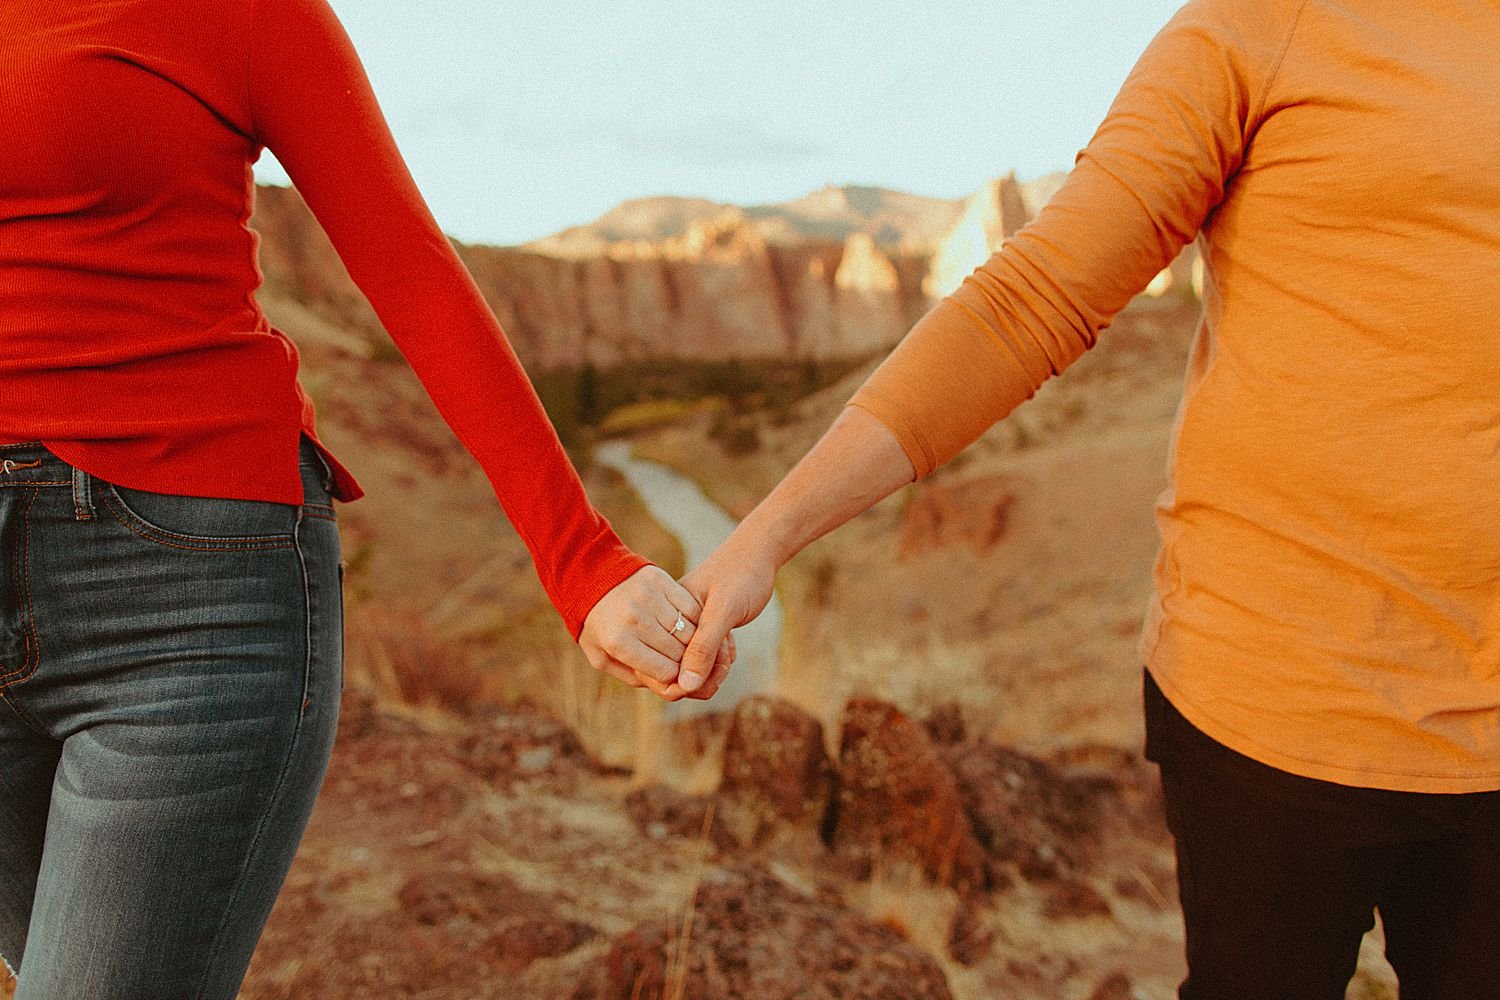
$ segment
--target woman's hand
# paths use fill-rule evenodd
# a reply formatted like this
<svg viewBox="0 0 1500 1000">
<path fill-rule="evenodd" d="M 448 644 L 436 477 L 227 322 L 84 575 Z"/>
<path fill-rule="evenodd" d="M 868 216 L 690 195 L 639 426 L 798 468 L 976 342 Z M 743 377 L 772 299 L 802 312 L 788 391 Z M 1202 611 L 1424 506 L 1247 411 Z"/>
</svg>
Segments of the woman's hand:
<svg viewBox="0 0 1500 1000">
<path fill-rule="evenodd" d="M 657 566 L 645 566 L 610 591 L 589 611 L 578 642 L 593 667 L 633 687 L 647 687 L 663 699 L 674 701 L 687 696 L 703 699 L 709 698 L 723 681 L 734 658 L 733 639 L 727 637 L 717 643 L 718 651 L 706 682 L 689 693 L 677 683 L 679 664 L 695 629 L 702 608 L 693 596 Z"/>
</svg>

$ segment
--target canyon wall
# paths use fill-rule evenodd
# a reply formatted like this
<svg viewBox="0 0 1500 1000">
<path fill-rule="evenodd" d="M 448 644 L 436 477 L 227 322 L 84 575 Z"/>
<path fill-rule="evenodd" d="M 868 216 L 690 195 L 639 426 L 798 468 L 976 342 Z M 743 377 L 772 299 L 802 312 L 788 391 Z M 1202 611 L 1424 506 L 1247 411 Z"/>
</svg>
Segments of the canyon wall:
<svg viewBox="0 0 1500 1000">
<path fill-rule="evenodd" d="M 1063 182 L 1061 173 L 1022 183 L 1013 174 L 990 181 L 965 201 L 946 201 L 872 188 L 828 188 L 792 202 L 742 209 L 697 199 L 657 198 L 625 203 L 595 222 L 522 247 L 456 246 L 528 368 L 544 370 L 645 360 L 810 359 L 858 358 L 890 348 L 937 299 L 948 293 L 1034 216 Z M 266 296 L 293 300 L 339 326 L 363 334 L 374 351 L 384 342 L 380 324 L 346 274 L 335 252 L 294 190 L 262 186 L 252 224 L 261 234 Z M 1192 247 L 1145 292 L 1156 297 L 1191 284 L 1196 253 Z"/>
<path fill-rule="evenodd" d="M 595 254 L 561 258 L 524 249 L 458 245 L 458 250 L 525 363 L 539 370 L 645 359 L 805 358 L 822 359 L 869 354 L 892 345 L 931 304 L 921 287 L 929 266 L 928 253 L 883 248 L 865 233 L 851 233 L 843 241 L 815 238 L 772 244 L 741 210 L 727 208 L 692 223 L 681 237 L 611 243 Z M 381 336 L 379 322 L 347 275 L 331 245 L 293 190 L 262 186 L 251 223 L 262 236 L 261 254 L 266 296 L 294 299 L 329 320 L 375 338 Z"/>
</svg>

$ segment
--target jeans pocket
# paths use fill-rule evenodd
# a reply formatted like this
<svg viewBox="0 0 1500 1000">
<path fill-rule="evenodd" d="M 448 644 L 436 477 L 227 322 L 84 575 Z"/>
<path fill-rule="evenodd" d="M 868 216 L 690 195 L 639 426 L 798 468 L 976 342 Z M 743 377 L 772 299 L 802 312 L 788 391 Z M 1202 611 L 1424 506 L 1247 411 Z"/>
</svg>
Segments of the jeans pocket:
<svg viewBox="0 0 1500 1000">
<path fill-rule="evenodd" d="M 100 499 L 113 516 L 138 536 L 166 547 L 196 550 L 225 550 L 290 548 L 294 546 L 298 510 L 296 506 L 274 502 L 181 496 L 127 488 L 98 481 Z"/>
</svg>

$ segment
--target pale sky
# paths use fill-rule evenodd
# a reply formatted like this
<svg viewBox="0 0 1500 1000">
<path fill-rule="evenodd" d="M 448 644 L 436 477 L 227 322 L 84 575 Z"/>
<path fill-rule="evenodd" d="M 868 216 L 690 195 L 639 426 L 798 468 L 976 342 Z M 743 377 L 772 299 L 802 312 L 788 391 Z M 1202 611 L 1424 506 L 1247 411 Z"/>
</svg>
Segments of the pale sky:
<svg viewBox="0 0 1500 1000">
<path fill-rule="evenodd" d="M 1180 0 L 808 0 L 802 4 L 776 0 L 330 0 L 358 48 L 402 150 L 444 230 L 464 241 L 503 244 L 523 242 L 592 219 L 627 198 L 676 193 L 743 205 L 786 200 L 830 184 L 869 184 L 940 197 L 966 196 L 987 179 L 1014 169 L 1023 179 L 1066 167 L 1087 141 L 1142 48 L 1180 5 Z M 256 169 L 260 180 L 285 184 L 285 176 L 267 155 Z"/>
</svg>

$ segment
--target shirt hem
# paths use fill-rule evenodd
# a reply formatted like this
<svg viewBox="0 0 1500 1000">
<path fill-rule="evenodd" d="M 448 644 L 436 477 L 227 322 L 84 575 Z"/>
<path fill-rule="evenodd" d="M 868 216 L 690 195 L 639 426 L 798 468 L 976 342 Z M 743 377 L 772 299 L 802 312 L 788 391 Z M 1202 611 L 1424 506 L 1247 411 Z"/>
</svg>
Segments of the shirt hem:
<svg viewBox="0 0 1500 1000">
<path fill-rule="evenodd" d="M 1166 697 L 1182 716 L 1212 740 L 1255 761 L 1291 774 L 1345 786 L 1430 794 L 1462 794 L 1500 791 L 1500 772 L 1464 775 L 1437 774 L 1383 770 L 1375 767 L 1359 768 L 1323 761 L 1307 760 L 1277 751 L 1221 722 L 1199 708 L 1159 671 L 1148 666 L 1152 676 Z"/>
</svg>

